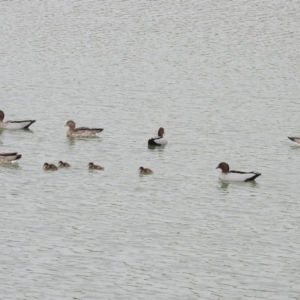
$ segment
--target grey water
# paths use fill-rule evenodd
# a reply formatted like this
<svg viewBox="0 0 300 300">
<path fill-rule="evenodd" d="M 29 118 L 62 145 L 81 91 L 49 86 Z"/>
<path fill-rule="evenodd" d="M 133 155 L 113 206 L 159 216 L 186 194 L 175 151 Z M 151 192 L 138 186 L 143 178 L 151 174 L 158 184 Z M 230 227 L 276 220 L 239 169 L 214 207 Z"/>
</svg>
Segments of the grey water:
<svg viewBox="0 0 300 300">
<path fill-rule="evenodd" d="M 30 130 L 0 131 L 0 152 L 17 151 L 24 156 L 16 165 L 0 165 L 0 299 L 273 299 L 300 299 L 299 189 L 300 171 L 300 149 L 287 139 L 288 135 L 300 135 L 299 111 L 300 79 L 300 32 L 299 1 L 270 0 L 190 1 L 98 1 L 94 0 L 74 1 L 26 1 L 0 1 L 0 109 L 4 110 L 7 120 L 36 119 Z M 256 183 L 223 183 L 218 180 L 219 170 L 214 169 L 222 161 L 226 161 L 232 169 L 262 172 Z M 92 139 L 67 139 L 64 124 L 72 118 L 78 126 L 104 127 L 104 131 Z M 146 141 L 164 127 L 169 144 L 165 148 L 149 149 Z M 46 173 L 42 168 L 43 162 L 56 163 L 60 160 L 67 161 L 73 167 Z M 105 171 L 91 172 L 86 169 L 90 161 L 105 167 Z M 137 170 L 141 166 L 153 169 L 154 175 L 140 176 Z"/>
</svg>

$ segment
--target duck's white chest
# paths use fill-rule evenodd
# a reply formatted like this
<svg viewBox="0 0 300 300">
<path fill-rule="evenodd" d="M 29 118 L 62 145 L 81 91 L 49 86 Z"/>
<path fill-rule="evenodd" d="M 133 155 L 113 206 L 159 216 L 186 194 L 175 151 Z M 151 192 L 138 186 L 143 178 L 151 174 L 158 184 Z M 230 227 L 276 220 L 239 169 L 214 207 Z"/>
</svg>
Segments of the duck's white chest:
<svg viewBox="0 0 300 300">
<path fill-rule="evenodd" d="M 221 172 L 219 175 L 219 179 L 222 180 L 226 180 L 225 177 L 226 177 L 226 173 Z"/>
</svg>

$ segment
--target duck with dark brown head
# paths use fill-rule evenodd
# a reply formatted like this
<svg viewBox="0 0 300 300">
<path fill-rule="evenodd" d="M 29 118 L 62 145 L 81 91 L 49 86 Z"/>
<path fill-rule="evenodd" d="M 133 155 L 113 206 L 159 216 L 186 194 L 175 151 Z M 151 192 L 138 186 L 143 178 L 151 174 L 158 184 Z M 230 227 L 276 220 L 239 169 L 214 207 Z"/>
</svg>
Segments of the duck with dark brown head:
<svg viewBox="0 0 300 300">
<path fill-rule="evenodd" d="M 242 182 L 253 181 L 258 177 L 262 174 L 261 173 L 255 172 L 248 172 L 234 171 L 230 171 L 229 165 L 225 162 L 221 162 L 217 167 L 216 169 L 220 168 L 222 170 L 219 176 L 220 179 L 224 181 L 240 181 Z"/>
<path fill-rule="evenodd" d="M 5 114 L 4 113 L 1 109 L 0 112 L 0 129 L 8 129 L 12 130 L 19 129 L 28 129 L 30 125 L 37 121 L 35 120 L 31 120 L 13 121 L 4 121 Z"/>
<path fill-rule="evenodd" d="M 164 134 L 165 132 L 163 127 L 160 127 L 158 131 L 158 136 L 150 139 L 148 141 L 148 145 L 151 146 L 163 146 L 167 144 L 168 142 L 166 138 L 164 138 Z"/>
</svg>

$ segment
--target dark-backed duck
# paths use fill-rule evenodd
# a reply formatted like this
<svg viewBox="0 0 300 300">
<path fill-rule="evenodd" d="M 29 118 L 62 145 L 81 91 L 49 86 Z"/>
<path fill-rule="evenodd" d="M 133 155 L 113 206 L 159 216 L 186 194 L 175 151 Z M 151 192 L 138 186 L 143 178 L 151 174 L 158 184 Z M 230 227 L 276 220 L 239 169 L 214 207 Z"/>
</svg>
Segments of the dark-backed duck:
<svg viewBox="0 0 300 300">
<path fill-rule="evenodd" d="M 163 137 L 163 136 L 165 132 L 163 127 L 160 127 L 158 131 L 158 136 L 150 139 L 148 141 L 148 145 L 153 146 L 163 146 L 167 144 L 168 143 L 167 139 Z"/>
</svg>

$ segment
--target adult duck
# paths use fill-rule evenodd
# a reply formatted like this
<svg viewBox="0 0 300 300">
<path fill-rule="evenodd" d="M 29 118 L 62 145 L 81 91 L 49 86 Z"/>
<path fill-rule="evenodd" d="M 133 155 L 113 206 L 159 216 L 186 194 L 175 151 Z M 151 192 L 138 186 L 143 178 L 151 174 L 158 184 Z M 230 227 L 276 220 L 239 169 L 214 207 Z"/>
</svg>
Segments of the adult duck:
<svg viewBox="0 0 300 300">
<path fill-rule="evenodd" d="M 94 137 L 95 135 L 104 130 L 101 128 L 93 128 L 83 127 L 75 128 L 76 126 L 75 122 L 72 120 L 70 120 L 64 125 L 69 127 L 69 129 L 67 132 L 67 136 L 70 137 Z"/>
<path fill-rule="evenodd" d="M 0 163 L 12 163 L 16 161 L 17 160 L 19 160 L 22 156 L 23 155 L 16 153 L 18 152 L 13 152 L 15 153 L 0 153 Z"/>
<path fill-rule="evenodd" d="M 165 132 L 163 127 L 160 127 L 158 131 L 158 136 L 150 139 L 148 141 L 148 145 L 153 146 L 163 146 L 167 144 L 168 143 L 167 139 L 163 136 Z"/>
<path fill-rule="evenodd" d="M 230 171 L 229 165 L 225 162 L 221 162 L 217 167 L 216 169 L 220 168 L 222 171 L 219 176 L 220 179 L 224 181 L 237 181 L 244 182 L 253 181 L 258 177 L 262 174 L 261 173 L 255 172 L 248 172 L 234 171 Z"/>
<path fill-rule="evenodd" d="M 29 126 L 35 122 L 37 121 L 35 120 L 29 120 L 17 121 L 13 121 L 7 120 L 9 121 L 4 121 L 5 114 L 4 113 L 1 109 L 0 112 L 0 128 L 5 129 L 12 129 L 10 130 L 19 129 L 25 129 L 29 128 Z"/>
<path fill-rule="evenodd" d="M 300 137 L 288 137 L 291 141 L 295 143 L 295 145 L 300 146 Z"/>
</svg>

